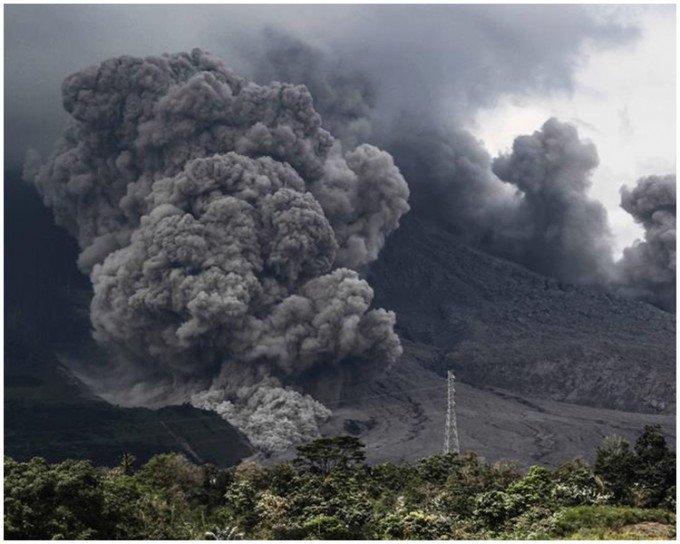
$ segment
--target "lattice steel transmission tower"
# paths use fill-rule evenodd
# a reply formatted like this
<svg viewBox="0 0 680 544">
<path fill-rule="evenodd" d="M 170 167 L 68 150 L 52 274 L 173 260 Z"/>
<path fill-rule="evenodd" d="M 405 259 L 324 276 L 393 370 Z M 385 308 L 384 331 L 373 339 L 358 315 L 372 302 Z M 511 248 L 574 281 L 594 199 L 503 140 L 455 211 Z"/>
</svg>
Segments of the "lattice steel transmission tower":
<svg viewBox="0 0 680 544">
<path fill-rule="evenodd" d="M 447 412 L 445 428 L 444 450 L 444 454 L 454 453 L 456 454 L 460 454 L 460 450 L 455 409 L 455 388 L 454 383 L 455 379 L 453 371 L 449 370 L 447 377 L 448 392 L 447 401 Z"/>
</svg>

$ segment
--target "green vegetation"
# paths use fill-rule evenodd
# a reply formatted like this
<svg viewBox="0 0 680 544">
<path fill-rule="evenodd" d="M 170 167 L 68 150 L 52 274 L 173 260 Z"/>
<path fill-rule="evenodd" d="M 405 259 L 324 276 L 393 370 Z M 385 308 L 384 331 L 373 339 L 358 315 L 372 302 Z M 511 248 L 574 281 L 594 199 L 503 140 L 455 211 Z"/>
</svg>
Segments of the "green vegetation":
<svg viewBox="0 0 680 544">
<path fill-rule="evenodd" d="M 280 463 L 267 468 L 249 460 L 229 469 L 193 464 L 177 453 L 157 455 L 138 469 L 133 455 L 124 455 L 116 468 L 94 468 L 90 462 L 69 460 L 53 465 L 38 457 L 22 463 L 5 456 L 5 537 L 9 539 L 344 539 L 666 539 L 674 537 L 675 509 L 675 454 L 669 450 L 658 428 L 647 426 L 632 448 L 622 439 L 607 438 L 599 447 L 594 468 L 582 459 L 573 459 L 552 470 L 535 465 L 524 473 L 511 463 L 488 464 L 473 452 L 462 455 L 435 455 L 410 464 L 383 463 L 372 467 L 364 463 L 363 445 L 354 437 L 325 438 L 299 447 L 297 458 L 291 463 Z"/>
</svg>

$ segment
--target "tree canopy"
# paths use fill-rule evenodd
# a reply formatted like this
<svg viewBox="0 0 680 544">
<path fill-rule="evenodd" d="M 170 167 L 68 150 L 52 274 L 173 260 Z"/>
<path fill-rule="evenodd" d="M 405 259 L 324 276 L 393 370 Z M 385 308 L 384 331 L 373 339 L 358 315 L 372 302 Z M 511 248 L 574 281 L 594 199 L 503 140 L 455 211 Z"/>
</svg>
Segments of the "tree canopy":
<svg viewBox="0 0 680 544">
<path fill-rule="evenodd" d="M 297 447 L 297 455 L 293 462 L 295 466 L 301 469 L 326 474 L 338 469 L 343 470 L 361 463 L 365 460 L 364 446 L 357 437 L 343 435 L 331 438 L 323 438 Z"/>
<path fill-rule="evenodd" d="M 22 463 L 5 456 L 5 538 L 10 539 L 262 539 L 460 539 L 642 538 L 633 528 L 654 526 L 663 539 L 674 536 L 675 453 L 670 451 L 658 428 L 646 427 L 632 447 L 623 439 L 608 436 L 599 447 L 594 468 L 581 458 L 569 460 L 554 469 L 534 465 L 524 472 L 511 462 L 488 463 L 474 452 L 429 456 L 414 463 L 366 465 L 363 444 L 354 437 L 325 438 L 300 446 L 294 462 L 265 466 L 250 460 L 225 470 L 208 464 L 198 465 L 177 454 L 159 454 L 136 470 L 133 456 L 127 455 L 114 468 L 94 467 L 88 461 L 70 460 L 53 465 L 38 457 Z"/>
</svg>

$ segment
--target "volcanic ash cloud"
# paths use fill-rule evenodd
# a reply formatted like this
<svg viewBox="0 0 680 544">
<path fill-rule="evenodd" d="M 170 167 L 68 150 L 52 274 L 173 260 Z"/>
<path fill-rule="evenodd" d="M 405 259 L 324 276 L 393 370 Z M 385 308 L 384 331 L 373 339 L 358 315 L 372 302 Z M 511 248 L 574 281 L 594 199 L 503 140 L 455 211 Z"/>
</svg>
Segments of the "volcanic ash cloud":
<svg viewBox="0 0 680 544">
<path fill-rule="evenodd" d="M 591 184 L 591 174 L 599 162 L 595 145 L 580 139 L 575 127 L 551 117 L 540 129 L 531 135 L 519 136 L 514 140 L 512 153 L 495 158 L 492 171 L 502 180 L 515 186 L 520 191 L 521 201 L 515 213 L 515 220 L 524 232 L 518 236 L 521 257 L 516 258 L 527 266 L 544 274 L 562 279 L 587 283 L 607 282 L 611 273 L 611 237 L 605 208 L 598 202 L 589 198 L 587 192 Z"/>
<path fill-rule="evenodd" d="M 402 353 L 394 328 L 394 313 L 370 308 L 373 292 L 354 270 L 376 258 L 386 239 L 408 208 L 408 187 L 389 154 L 365 144 L 343 155 L 340 144 L 322 126 L 306 87 L 277 83 L 262 87 L 236 76 L 216 57 L 196 49 L 191 53 L 144 58 L 120 57 L 69 76 L 63 84 L 63 103 L 71 118 L 50 159 L 35 172 L 34 183 L 58 222 L 80 242 L 79 267 L 90 274 L 94 292 L 90 312 L 96 340 L 112 349 L 136 379 L 150 382 L 150 389 L 179 388 L 203 407 L 217 407 L 264 449 L 277 449 L 317 434 L 316 424 L 329 414 L 323 406 L 296 387 L 329 370 L 341 380 L 345 366 L 354 373 L 384 368 Z M 286 423 L 277 436 L 262 414 L 275 414 L 278 406 Z"/>
<path fill-rule="evenodd" d="M 649 301 L 669 311 L 675 311 L 676 285 L 676 175 L 659 176 L 653 175 L 639 179 L 632 190 L 625 186 L 621 189 L 621 207 L 629 213 L 644 229 L 644 241 L 639 241 L 624 250 L 623 258 L 617 263 L 621 288 L 624 293 Z"/>
</svg>

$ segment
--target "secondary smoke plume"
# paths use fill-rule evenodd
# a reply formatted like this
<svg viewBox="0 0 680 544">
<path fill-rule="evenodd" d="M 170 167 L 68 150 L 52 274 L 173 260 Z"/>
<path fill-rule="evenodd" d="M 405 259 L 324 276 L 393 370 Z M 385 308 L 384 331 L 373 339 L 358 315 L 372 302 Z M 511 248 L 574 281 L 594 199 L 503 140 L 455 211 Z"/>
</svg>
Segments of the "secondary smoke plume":
<svg viewBox="0 0 680 544">
<path fill-rule="evenodd" d="M 323 128 L 306 87 L 277 83 L 260 87 L 233 74 L 218 58 L 197 49 L 190 54 L 112 59 L 72 75 L 63 83 L 63 101 L 71 119 L 51 158 L 36 173 L 34 182 L 58 222 L 76 237 L 81 247 L 80 268 L 91 273 L 94 292 L 90 313 L 96 339 L 111 349 L 154 389 L 182 388 L 188 396 L 212 388 L 212 394 L 196 397 L 196 403 L 216 405 L 265 449 L 277 449 L 301 436 L 308 439 L 327 412 L 310 397 L 283 387 L 310 381 L 317 367 L 328 367 L 341 377 L 343 368 L 381 369 L 399 357 L 402 348 L 393 330 L 395 315 L 383 310 L 370 310 L 373 291 L 352 269 L 374 260 L 388 235 L 408 208 L 406 183 L 388 154 L 365 144 L 343 155 L 340 144 Z M 297 414 L 302 430 L 266 438 L 258 434 L 265 426 L 252 422 L 284 405 Z"/>
<path fill-rule="evenodd" d="M 516 137 L 511 153 L 492 160 L 481 144 L 465 131 L 417 129 L 417 122 L 408 121 L 386 145 L 411 184 L 413 212 L 435 218 L 464 241 L 491 253 L 510 259 L 538 272 L 566 281 L 592 283 L 608 281 L 613 263 L 606 211 L 602 205 L 587 196 L 591 173 L 598 163 L 596 150 L 591 143 L 580 140 L 575 127 L 551 118 L 535 134 Z"/>
<path fill-rule="evenodd" d="M 323 52 L 285 34 L 268 32 L 257 65 L 258 77 L 264 80 L 280 78 L 305 84 L 315 91 L 315 106 L 325 119 L 332 119 L 335 130 L 350 141 L 358 134 L 389 151 L 409 182 L 413 212 L 437 221 L 471 245 L 521 264 L 533 270 L 565 281 L 613 287 L 623 294 L 649 301 L 665 309 L 674 307 L 674 245 L 669 241 L 674 231 L 674 213 L 667 209 L 654 220 L 637 218 L 647 228 L 646 241 L 628 249 L 622 262 L 614 264 L 612 242 L 605 207 L 588 197 L 592 174 L 599 163 L 593 143 L 581 140 L 575 127 L 551 118 L 535 134 L 516 137 L 511 154 L 492 159 L 479 141 L 461 128 L 459 106 L 473 100 L 453 83 L 446 108 L 452 115 L 447 119 L 441 113 L 445 107 L 437 100 L 427 100 L 427 89 L 395 101 L 393 95 L 400 92 L 386 86 L 383 80 L 392 81 L 391 68 L 377 64 L 378 77 L 347 67 L 353 64 L 339 51 Z M 431 83 L 427 78 L 421 82 L 426 86 Z"/>
<path fill-rule="evenodd" d="M 632 190 L 624 186 L 621 190 L 621 205 L 644 229 L 644 241 L 639 241 L 624 250 L 623 257 L 618 264 L 619 280 L 623 292 L 641 299 L 647 300 L 669 311 L 675 311 L 676 303 L 676 175 L 650 176 L 639 179 Z"/>
<path fill-rule="evenodd" d="M 279 77 L 305 84 L 318 91 L 314 94 L 316 107 L 323 117 L 333 119 L 337 132 L 352 135 L 355 127 L 362 127 L 360 134 L 389 151 L 410 183 L 414 212 L 438 220 L 468 243 L 537 271 L 566 281 L 591 283 L 608 281 L 611 274 L 612 254 L 606 212 L 603 206 L 587 197 L 592 172 L 598 164 L 597 152 L 592 144 L 580 140 L 574 127 L 551 118 L 533 135 L 517 137 L 510 156 L 492 159 L 479 141 L 467 132 L 456 127 L 457 119 L 436 120 L 436 115 L 421 116 L 409 102 L 402 102 L 399 110 L 388 113 L 380 105 L 383 97 L 368 77 L 348 68 L 339 55 L 326 55 L 298 40 L 271 31 L 267 36 L 258 72 L 261 78 Z M 441 105 L 434 102 L 430 108 L 437 112 Z M 414 103 L 420 104 L 422 97 L 413 97 Z"/>
<path fill-rule="evenodd" d="M 552 118 L 532 135 L 516 137 L 511 154 L 495 158 L 492 169 L 500 179 L 510 183 L 519 189 L 522 199 L 517 211 L 517 221 L 523 230 L 515 259 L 529 267 L 547 275 L 567 280 L 591 283 L 606 281 L 612 265 L 610 236 L 606 211 L 600 203 L 588 198 L 586 192 L 590 185 L 590 175 L 599 162 L 594 144 L 580 140 L 575 127 Z"/>
</svg>

